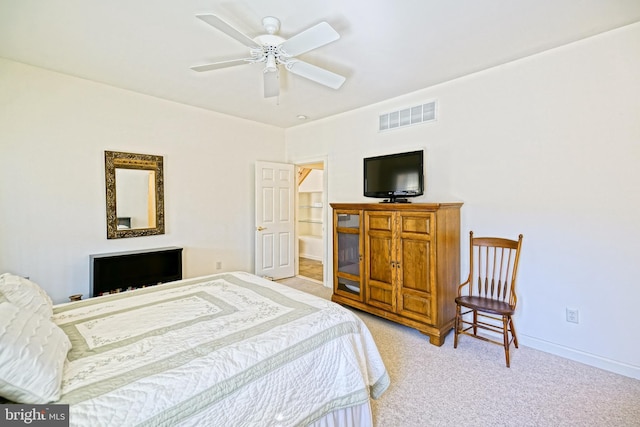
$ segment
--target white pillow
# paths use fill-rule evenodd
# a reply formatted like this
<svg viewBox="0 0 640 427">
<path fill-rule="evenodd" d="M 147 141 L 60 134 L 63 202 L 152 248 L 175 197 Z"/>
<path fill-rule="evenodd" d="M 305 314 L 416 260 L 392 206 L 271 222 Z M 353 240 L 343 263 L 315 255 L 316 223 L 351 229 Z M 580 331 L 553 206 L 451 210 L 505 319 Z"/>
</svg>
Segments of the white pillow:
<svg viewBox="0 0 640 427">
<path fill-rule="evenodd" d="M 44 290 L 35 283 L 23 277 L 8 273 L 0 275 L 0 294 L 3 294 L 6 299 L 22 309 L 40 313 L 50 319 L 53 313 L 52 308 L 52 300 Z"/>
<path fill-rule="evenodd" d="M 44 404 L 60 399 L 60 395 L 63 370 L 67 354 L 71 347 L 69 339 L 63 331 L 47 317 L 35 312 L 31 312 L 23 309 L 10 302 L 0 302 L 0 396 L 17 403 Z"/>
</svg>

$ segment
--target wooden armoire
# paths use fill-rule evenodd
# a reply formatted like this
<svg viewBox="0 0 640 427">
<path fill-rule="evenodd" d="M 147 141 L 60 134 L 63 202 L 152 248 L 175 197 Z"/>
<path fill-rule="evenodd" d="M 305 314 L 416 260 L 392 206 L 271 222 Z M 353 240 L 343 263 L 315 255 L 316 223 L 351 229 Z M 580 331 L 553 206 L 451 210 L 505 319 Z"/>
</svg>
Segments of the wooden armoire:
<svg viewBox="0 0 640 427">
<path fill-rule="evenodd" d="M 332 300 L 416 329 L 429 336 L 431 343 L 438 346 L 443 345 L 446 334 L 453 328 L 455 315 L 455 298 L 460 279 L 460 209 L 463 203 L 332 203 L 333 213 L 333 278 L 334 286 Z"/>
</svg>

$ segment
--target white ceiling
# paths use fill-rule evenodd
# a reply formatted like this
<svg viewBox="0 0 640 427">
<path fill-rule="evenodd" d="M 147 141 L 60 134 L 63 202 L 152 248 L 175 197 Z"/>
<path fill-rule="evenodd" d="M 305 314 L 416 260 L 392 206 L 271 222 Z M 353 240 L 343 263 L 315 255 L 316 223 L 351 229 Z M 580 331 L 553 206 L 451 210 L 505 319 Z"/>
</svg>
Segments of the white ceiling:
<svg viewBox="0 0 640 427">
<path fill-rule="evenodd" d="M 629 24 L 640 21 L 640 0 L 250 0 L 0 0 L 0 56 L 17 61 L 126 89 L 284 128 L 301 124 L 297 116 L 303 114 L 315 120 L 401 95 Z M 321 21 L 326 21 L 341 34 L 339 40 L 301 56 L 303 60 L 346 76 L 347 82 L 337 91 L 285 72 L 280 72 L 281 92 L 278 98 L 263 99 L 261 64 L 252 64 L 201 73 L 194 72 L 188 67 L 218 60 L 248 57 L 244 46 L 196 18 L 196 13 L 215 13 L 252 37 L 262 34 L 261 18 L 271 14 L 282 21 L 280 36 L 288 38 Z"/>
</svg>

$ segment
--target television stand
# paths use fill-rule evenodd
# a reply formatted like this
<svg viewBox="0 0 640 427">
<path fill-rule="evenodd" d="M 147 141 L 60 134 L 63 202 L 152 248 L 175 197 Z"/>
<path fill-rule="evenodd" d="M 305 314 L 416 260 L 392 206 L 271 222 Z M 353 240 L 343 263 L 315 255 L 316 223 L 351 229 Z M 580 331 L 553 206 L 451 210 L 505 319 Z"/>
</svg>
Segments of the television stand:
<svg viewBox="0 0 640 427">
<path fill-rule="evenodd" d="M 333 210 L 333 270 L 334 283 L 332 301 L 345 305 L 418 330 L 429 337 L 429 341 L 436 346 L 442 346 L 447 335 L 455 326 L 456 305 L 453 297 L 460 282 L 460 210 L 462 203 L 414 203 L 407 204 L 355 203 L 330 203 Z"/>
<path fill-rule="evenodd" d="M 395 198 L 391 197 L 393 198 L 382 200 L 380 203 L 411 203 L 411 201 L 409 199 L 405 198 Z"/>
</svg>

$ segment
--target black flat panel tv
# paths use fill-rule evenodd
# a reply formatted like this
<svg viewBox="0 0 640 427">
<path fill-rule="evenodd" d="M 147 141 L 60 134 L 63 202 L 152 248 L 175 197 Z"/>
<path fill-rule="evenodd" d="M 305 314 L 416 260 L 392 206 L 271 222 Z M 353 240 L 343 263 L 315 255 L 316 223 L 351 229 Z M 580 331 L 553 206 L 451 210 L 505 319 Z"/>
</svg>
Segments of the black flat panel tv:
<svg viewBox="0 0 640 427">
<path fill-rule="evenodd" d="M 419 196 L 424 193 L 424 154 L 423 150 L 364 158 L 364 197 L 385 198 L 385 202 L 408 202 L 407 198 Z"/>
</svg>

